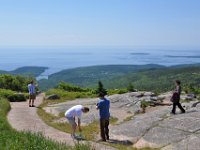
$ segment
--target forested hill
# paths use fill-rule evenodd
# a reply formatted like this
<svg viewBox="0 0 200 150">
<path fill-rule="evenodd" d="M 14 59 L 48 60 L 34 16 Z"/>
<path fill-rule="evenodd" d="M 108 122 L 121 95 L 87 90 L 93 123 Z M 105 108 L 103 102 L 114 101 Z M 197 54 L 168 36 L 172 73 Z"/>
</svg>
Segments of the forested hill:
<svg viewBox="0 0 200 150">
<path fill-rule="evenodd" d="M 174 80 L 179 79 L 183 81 L 183 86 L 187 85 L 187 86 L 195 86 L 195 87 L 200 85 L 200 64 L 195 64 L 193 65 L 182 65 L 167 67 L 156 65 L 141 65 L 137 66 L 133 65 L 112 65 L 102 66 L 84 67 L 72 69 L 64 70 L 55 74 L 51 75 L 48 80 L 41 80 L 39 83 L 42 90 L 54 87 L 61 81 L 63 81 L 77 85 L 83 87 L 96 87 L 98 80 L 102 81 L 106 88 L 113 88 L 111 89 L 119 88 L 123 88 L 127 87 L 131 82 L 136 89 L 160 92 L 171 90 L 174 88 Z"/>
<path fill-rule="evenodd" d="M 168 91 L 174 89 L 174 80 L 178 79 L 182 81 L 184 87 L 195 87 L 200 88 L 200 64 L 186 65 L 180 65 L 168 67 L 163 66 L 159 65 L 149 64 L 151 65 L 110 65 L 100 66 L 82 67 L 71 69 L 64 70 L 60 72 L 50 75 L 48 80 L 45 79 L 38 81 L 40 90 L 46 90 L 54 87 L 58 85 L 60 81 L 64 81 L 78 86 L 85 87 L 93 88 L 97 86 L 97 81 L 101 80 L 106 88 L 116 89 L 122 88 L 126 88 L 131 82 L 135 88 L 139 90 L 155 91 L 160 92 Z M 47 69 L 46 67 L 23 67 L 12 71 L 0 71 L 0 74 L 8 74 L 17 75 L 17 74 L 31 77 L 35 77 L 39 75 Z"/>
<path fill-rule="evenodd" d="M 48 89 L 54 87 L 61 81 L 69 82 L 70 83 L 83 87 L 92 87 L 96 86 L 97 82 L 100 80 L 104 81 L 105 80 L 112 80 L 113 78 L 120 77 L 132 72 L 136 72 L 144 70 L 150 70 L 162 68 L 165 68 L 165 66 L 157 65 L 153 64 L 150 64 L 146 65 L 106 65 L 98 66 L 82 67 L 71 69 L 67 69 L 57 73 L 50 75 L 48 80 L 43 80 L 39 81 L 40 88 L 44 90 L 44 89 Z"/>
<path fill-rule="evenodd" d="M 22 67 L 12 71 L 6 71 L 0 70 L 0 74 L 5 74 L 18 75 L 22 75 L 27 76 L 36 77 L 40 75 L 42 73 L 47 69 L 49 68 L 45 67 L 40 67 L 32 66 L 28 66 L 26 67 Z"/>
<path fill-rule="evenodd" d="M 189 65 L 191 66 L 182 66 L 170 67 L 161 69 L 153 70 L 148 70 L 140 72 L 134 73 L 130 73 L 121 77 L 118 77 L 114 79 L 112 79 L 112 81 L 105 80 L 104 83 L 107 88 L 118 88 L 127 87 L 128 83 L 132 83 L 136 89 L 149 91 L 162 92 L 173 90 L 175 85 L 174 86 L 174 81 L 177 79 L 181 80 L 183 88 L 187 87 L 200 88 L 200 65 L 196 66 L 198 65 L 193 66 Z"/>
</svg>

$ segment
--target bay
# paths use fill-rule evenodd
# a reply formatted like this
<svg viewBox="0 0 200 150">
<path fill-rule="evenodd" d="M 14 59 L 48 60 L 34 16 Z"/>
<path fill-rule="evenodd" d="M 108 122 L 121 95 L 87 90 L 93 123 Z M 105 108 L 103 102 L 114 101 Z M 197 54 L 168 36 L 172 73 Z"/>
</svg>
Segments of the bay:
<svg viewBox="0 0 200 150">
<path fill-rule="evenodd" d="M 56 72 L 66 69 L 87 66 L 101 65 L 118 64 L 140 65 L 147 64 L 158 64 L 168 66 L 184 64 L 189 64 L 200 63 L 200 49 L 152 49 L 144 48 L 146 49 L 134 48 L 118 48 L 0 48 L 0 70 L 4 70 L 8 71 L 13 70 L 20 67 L 27 66 L 42 66 L 50 68 L 44 72 L 41 76 L 47 76 Z"/>
</svg>

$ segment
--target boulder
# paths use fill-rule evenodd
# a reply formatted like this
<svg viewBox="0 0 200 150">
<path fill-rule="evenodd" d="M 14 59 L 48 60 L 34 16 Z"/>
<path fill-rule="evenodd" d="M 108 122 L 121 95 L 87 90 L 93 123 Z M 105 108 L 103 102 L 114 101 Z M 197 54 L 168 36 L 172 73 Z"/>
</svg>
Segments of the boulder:
<svg viewBox="0 0 200 150">
<path fill-rule="evenodd" d="M 151 97 L 151 99 L 150 97 L 151 101 L 158 101 L 158 97 Z"/>
<path fill-rule="evenodd" d="M 151 97 L 156 96 L 156 94 L 152 92 L 146 92 L 145 91 L 144 96 L 150 96 Z"/>
<path fill-rule="evenodd" d="M 185 100 L 189 100 L 190 101 L 198 97 L 193 93 L 189 93 L 191 94 L 187 94 L 185 98 Z"/>
<path fill-rule="evenodd" d="M 140 98 L 144 96 L 144 93 L 138 92 L 137 93 L 135 96 L 135 97 Z"/>
<path fill-rule="evenodd" d="M 53 94 L 46 97 L 47 100 L 53 100 L 60 99 L 60 95 L 59 97 L 57 94 Z"/>
</svg>

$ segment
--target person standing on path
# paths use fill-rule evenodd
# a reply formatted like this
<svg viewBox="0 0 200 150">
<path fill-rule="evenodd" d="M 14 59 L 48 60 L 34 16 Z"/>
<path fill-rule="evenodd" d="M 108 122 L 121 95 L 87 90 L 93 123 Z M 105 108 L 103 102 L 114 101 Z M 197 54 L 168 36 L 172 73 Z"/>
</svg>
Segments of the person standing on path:
<svg viewBox="0 0 200 150">
<path fill-rule="evenodd" d="M 178 106 L 182 113 L 185 113 L 185 111 L 183 107 L 181 106 L 180 101 L 181 89 L 181 85 L 180 87 L 181 82 L 178 80 L 175 81 L 176 85 L 176 88 L 174 92 L 173 93 L 171 100 L 173 103 L 173 108 L 171 112 L 173 114 L 177 113 L 176 112 L 176 106 Z"/>
<path fill-rule="evenodd" d="M 74 140 L 76 137 L 75 132 L 77 127 L 77 125 L 80 133 L 82 132 L 81 125 L 81 119 L 82 113 L 86 113 L 89 112 L 89 108 L 88 107 L 84 107 L 81 105 L 76 105 L 72 107 L 65 112 L 65 117 L 66 117 L 68 121 L 71 125 L 72 131 L 71 136 Z M 75 120 L 75 117 L 79 118 L 78 119 L 78 126 Z"/>
<path fill-rule="evenodd" d="M 29 85 L 28 83 L 29 98 L 29 107 L 35 107 L 34 102 L 36 98 L 36 89 L 34 83 L 34 82 L 32 79 Z"/>
<path fill-rule="evenodd" d="M 101 141 L 104 141 L 109 140 L 109 127 L 108 129 L 109 124 L 110 112 L 109 113 L 110 105 L 110 101 L 108 100 L 104 97 L 106 95 L 102 92 L 100 92 L 99 95 L 99 101 L 96 106 L 96 109 L 99 110 L 100 122 L 100 129 Z"/>
</svg>

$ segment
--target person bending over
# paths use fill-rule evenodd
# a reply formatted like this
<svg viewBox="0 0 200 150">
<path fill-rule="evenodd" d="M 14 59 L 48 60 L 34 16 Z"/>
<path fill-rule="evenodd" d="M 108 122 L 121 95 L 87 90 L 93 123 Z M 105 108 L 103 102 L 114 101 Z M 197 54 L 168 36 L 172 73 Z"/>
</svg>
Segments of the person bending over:
<svg viewBox="0 0 200 150">
<path fill-rule="evenodd" d="M 81 119 L 82 113 L 86 113 L 89 112 L 89 108 L 88 107 L 84 107 L 81 105 L 76 105 L 70 108 L 65 112 L 65 116 L 70 124 L 72 129 L 71 136 L 73 139 L 76 138 L 75 131 L 76 133 L 76 128 L 78 127 L 80 133 L 82 132 L 81 125 Z M 77 116 L 78 120 L 78 123 L 75 122 Z"/>
</svg>

